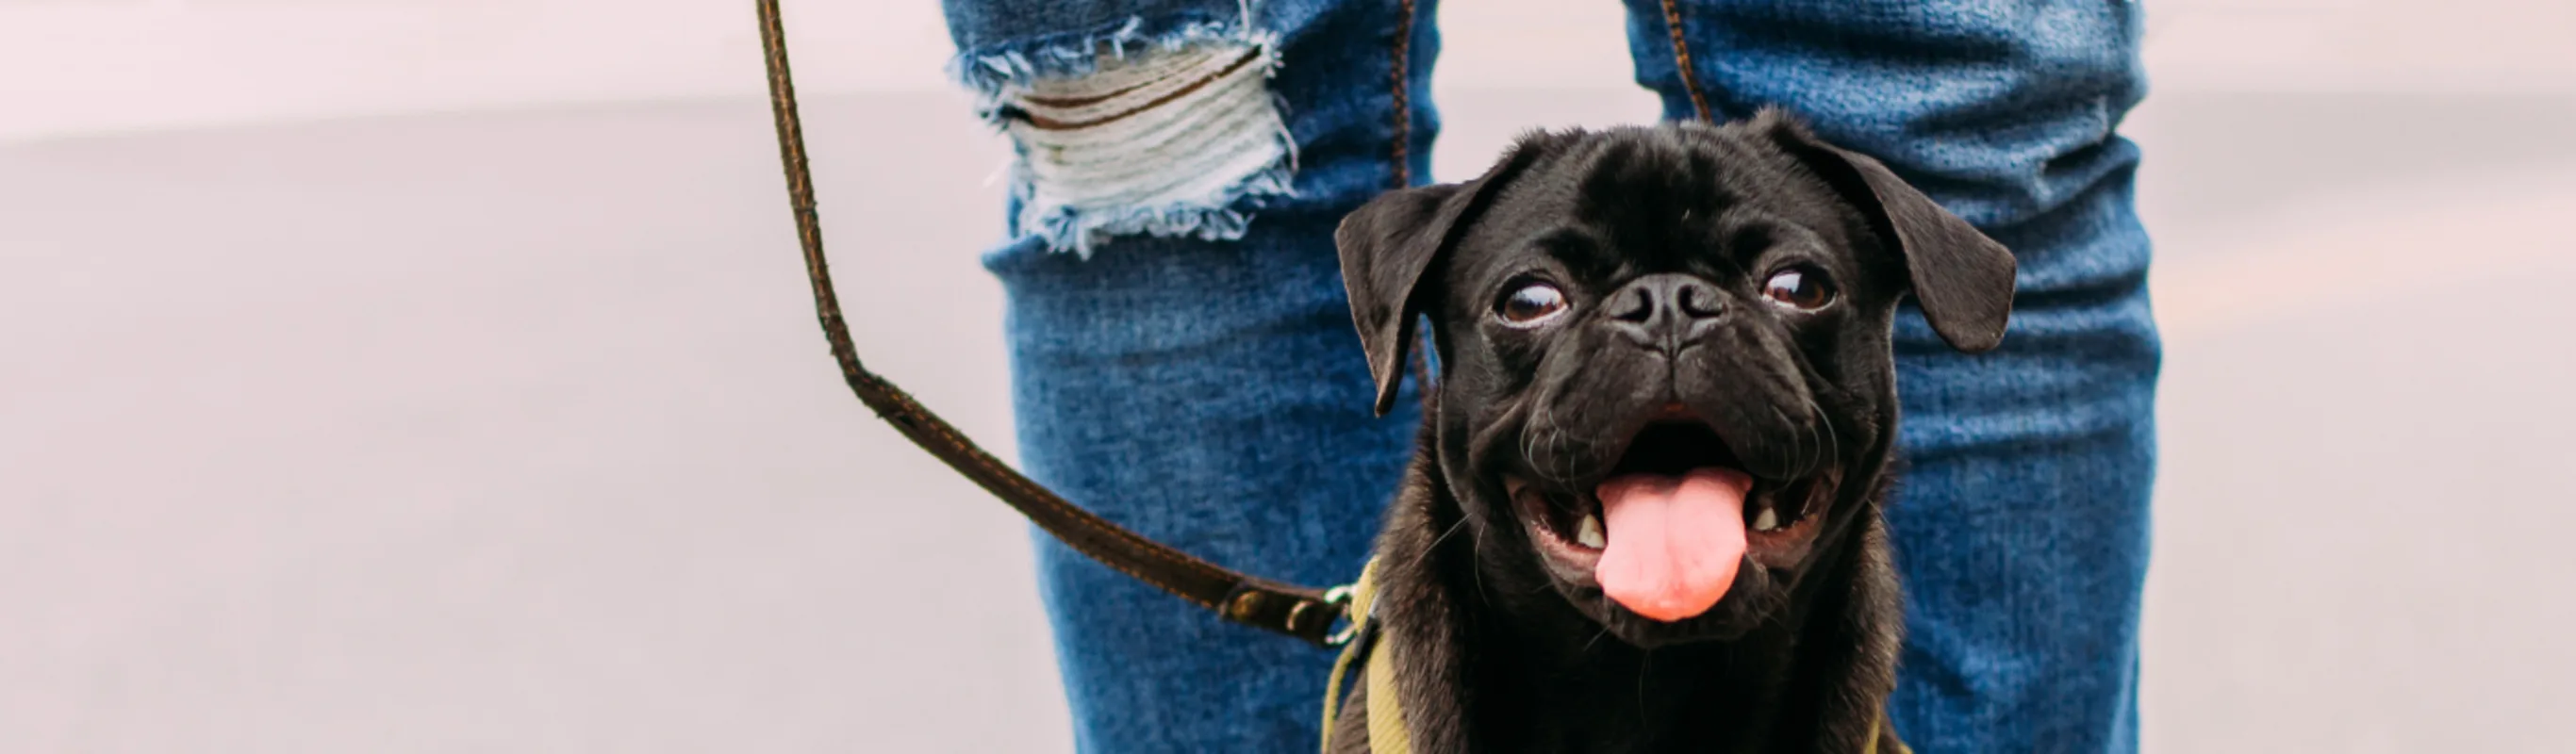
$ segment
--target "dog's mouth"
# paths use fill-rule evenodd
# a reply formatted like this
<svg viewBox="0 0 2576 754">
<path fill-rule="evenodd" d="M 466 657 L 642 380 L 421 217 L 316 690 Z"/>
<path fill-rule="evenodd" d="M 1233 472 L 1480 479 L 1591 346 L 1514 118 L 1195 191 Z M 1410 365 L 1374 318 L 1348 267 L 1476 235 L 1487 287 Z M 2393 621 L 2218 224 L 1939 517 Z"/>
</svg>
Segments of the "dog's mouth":
<svg viewBox="0 0 2576 754">
<path fill-rule="evenodd" d="M 1668 409 L 1663 417 L 1644 425 L 1593 490 L 1548 490 L 1513 475 L 1504 481 L 1548 570 L 1571 585 L 1596 585 L 1612 600 L 1640 616 L 1666 623 L 1704 614 L 1726 596 L 1744 564 L 1775 571 L 1793 568 L 1806 557 L 1826 504 L 1817 479 L 1763 480 L 1751 475 L 1717 431 L 1688 412 Z"/>
</svg>

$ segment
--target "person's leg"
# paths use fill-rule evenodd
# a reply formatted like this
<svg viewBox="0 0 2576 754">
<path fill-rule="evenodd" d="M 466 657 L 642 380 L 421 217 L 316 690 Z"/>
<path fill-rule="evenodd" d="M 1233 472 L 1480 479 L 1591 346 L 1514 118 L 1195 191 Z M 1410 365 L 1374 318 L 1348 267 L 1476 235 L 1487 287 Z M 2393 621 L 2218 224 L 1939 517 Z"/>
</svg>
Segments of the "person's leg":
<svg viewBox="0 0 2576 754">
<path fill-rule="evenodd" d="M 1909 633 L 1892 714 L 1901 735 L 1920 752 L 2130 752 L 2136 747 L 2137 624 L 2148 549 L 2148 508 L 2154 457 L 2152 403 L 2160 351 L 2144 285 L 2150 244 L 2133 211 L 2132 182 L 2139 151 L 2113 129 L 2143 93 L 2137 7 L 2122 0 L 2015 1 L 2011 0 L 1628 0 L 1639 81 L 1661 94 L 1669 117 L 1730 119 L 1774 103 L 1804 117 L 1829 140 L 1880 158 L 1920 188 L 2015 251 L 2020 264 L 2019 291 L 2008 337 L 1999 351 L 1971 357 L 1949 351 L 1918 316 L 1901 317 L 1897 330 L 1902 449 L 1911 463 L 1889 515 L 1906 589 Z"/>
<path fill-rule="evenodd" d="M 1341 216 L 1375 194 L 1423 176 L 1435 123 L 1427 103 L 1431 2 L 1333 0 L 1066 2 L 1062 0 L 948 0 L 961 73 L 1021 147 L 1010 238 L 985 259 L 1006 286 L 1014 400 L 1024 469 L 1070 499 L 1157 539 L 1243 572 L 1319 587 L 1355 577 L 1408 454 L 1417 417 L 1410 388 L 1395 415 L 1372 417 L 1372 387 L 1347 306 L 1330 233 Z M 1037 564 L 1082 752 L 1311 752 L 1330 653 L 1230 623 L 1097 564 L 1040 535 Z"/>
</svg>

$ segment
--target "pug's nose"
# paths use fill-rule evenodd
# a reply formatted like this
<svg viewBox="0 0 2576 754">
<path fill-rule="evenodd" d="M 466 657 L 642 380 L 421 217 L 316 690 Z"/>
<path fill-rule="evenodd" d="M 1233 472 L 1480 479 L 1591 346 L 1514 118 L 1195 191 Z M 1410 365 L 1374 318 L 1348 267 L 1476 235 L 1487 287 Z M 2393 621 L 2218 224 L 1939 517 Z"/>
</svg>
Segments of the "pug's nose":
<svg viewBox="0 0 2576 754">
<path fill-rule="evenodd" d="M 1701 338 L 1723 318 L 1726 308 L 1722 293 L 1704 279 L 1687 274 L 1664 273 L 1643 276 L 1622 287 L 1612 298 L 1610 326 L 1640 345 L 1674 354 Z"/>
</svg>

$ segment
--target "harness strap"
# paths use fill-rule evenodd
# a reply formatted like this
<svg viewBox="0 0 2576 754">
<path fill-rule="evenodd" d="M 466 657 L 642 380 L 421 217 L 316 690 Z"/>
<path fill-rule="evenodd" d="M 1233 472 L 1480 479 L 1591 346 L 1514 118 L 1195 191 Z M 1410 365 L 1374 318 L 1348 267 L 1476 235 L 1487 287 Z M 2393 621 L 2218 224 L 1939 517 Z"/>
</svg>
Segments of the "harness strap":
<svg viewBox="0 0 2576 754">
<path fill-rule="evenodd" d="M 1343 612 L 1343 604 L 1322 591 L 1269 581 L 1226 569 L 1141 536 L 1074 505 L 989 454 L 895 384 L 863 367 L 831 283 L 789 64 L 778 0 L 756 0 L 773 114 L 793 212 L 820 325 L 848 386 L 862 402 L 914 443 L 1017 510 L 1042 529 L 1092 559 L 1239 623 L 1330 646 L 1331 629 Z"/>
<path fill-rule="evenodd" d="M 1322 752 L 1330 754 L 1348 672 L 1354 664 L 1364 664 L 1369 744 L 1373 754 L 1411 754 L 1409 730 L 1405 727 L 1395 675 L 1395 639 L 1374 621 L 1376 559 L 1372 558 L 1349 590 L 1349 612 L 1352 622 L 1347 632 L 1355 637 L 1345 645 L 1333 668 L 1323 705 Z"/>
<path fill-rule="evenodd" d="M 1412 754 L 1409 731 L 1401 707 L 1401 694 L 1396 683 L 1397 663 L 1394 656 L 1397 642 L 1392 640 L 1392 634 L 1387 634 L 1385 643 L 1379 649 L 1383 654 L 1367 668 L 1368 694 L 1368 731 L 1372 754 Z"/>
<path fill-rule="evenodd" d="M 1872 719 L 1868 735 L 1861 750 L 1861 754 L 1878 754 L 1886 717 L 1883 707 L 1880 714 Z M 1888 737 L 1895 747 L 1887 754 L 1912 754 L 1910 748 L 1898 740 Z"/>
<path fill-rule="evenodd" d="M 1344 644 L 1328 677 L 1328 685 L 1322 708 L 1323 750 L 1329 754 L 1332 734 L 1336 726 L 1343 697 L 1342 690 L 1347 672 L 1376 643 L 1375 625 L 1372 620 L 1375 597 L 1374 570 L 1378 561 L 1373 557 L 1364 567 L 1360 577 L 1349 588 L 1349 614 L 1352 620 L 1346 632 L 1353 638 Z"/>
</svg>

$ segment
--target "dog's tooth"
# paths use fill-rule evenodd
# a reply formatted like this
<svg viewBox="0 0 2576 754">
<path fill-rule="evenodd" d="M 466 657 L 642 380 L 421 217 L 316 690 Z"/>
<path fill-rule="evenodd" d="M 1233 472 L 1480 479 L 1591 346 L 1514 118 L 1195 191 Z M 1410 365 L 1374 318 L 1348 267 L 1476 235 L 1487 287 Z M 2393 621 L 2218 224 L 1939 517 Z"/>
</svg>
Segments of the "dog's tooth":
<svg viewBox="0 0 2576 754">
<path fill-rule="evenodd" d="M 1758 514 L 1753 527 L 1756 531 L 1762 531 L 1766 532 L 1776 530 L 1779 526 L 1778 516 L 1775 508 L 1765 506 Z"/>
<path fill-rule="evenodd" d="M 1600 518 L 1596 515 L 1587 514 L 1578 524 L 1577 543 L 1587 548 L 1600 549 L 1606 546 L 1606 538 Z"/>
</svg>

